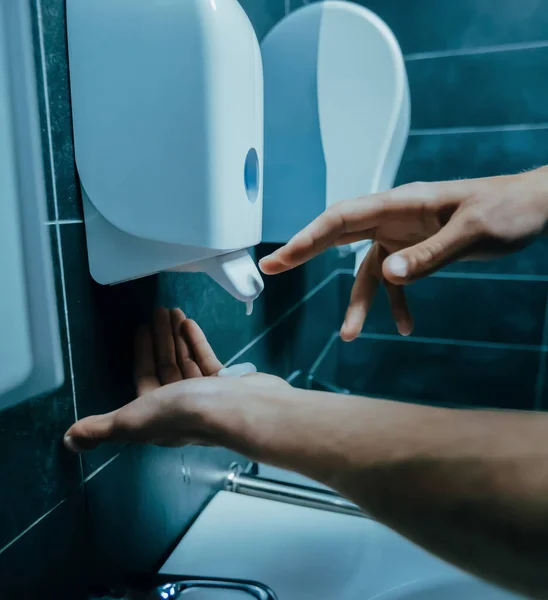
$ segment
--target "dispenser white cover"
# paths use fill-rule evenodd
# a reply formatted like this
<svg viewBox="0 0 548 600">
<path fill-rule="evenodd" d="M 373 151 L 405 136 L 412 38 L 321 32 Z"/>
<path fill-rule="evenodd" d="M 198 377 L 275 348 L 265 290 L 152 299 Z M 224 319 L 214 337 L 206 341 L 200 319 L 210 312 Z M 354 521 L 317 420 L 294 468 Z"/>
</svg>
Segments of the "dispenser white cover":
<svg viewBox="0 0 548 600">
<path fill-rule="evenodd" d="M 394 36 L 386 24 L 371 11 L 349 2 L 325 1 L 308 5 L 286 17 L 266 37 L 262 43 L 265 86 L 265 185 L 263 241 L 285 242 L 333 203 L 389 189 L 393 183 L 409 133 L 410 107 L 408 83 L 402 53 Z M 364 248 L 364 243 L 351 249 Z"/>
<path fill-rule="evenodd" d="M 147 0 L 67 0 L 67 18 L 76 162 L 81 179 L 91 274 L 101 284 L 115 283 L 165 270 L 206 270 L 241 301 L 255 298 L 263 288 L 262 280 L 250 256 L 242 250 L 260 243 L 262 213 L 263 87 L 260 48 L 251 24 L 236 0 L 193 0 L 158 2 Z M 227 268 L 233 255 L 238 264 L 236 269 Z M 222 255 L 220 262 L 211 259 Z"/>
</svg>

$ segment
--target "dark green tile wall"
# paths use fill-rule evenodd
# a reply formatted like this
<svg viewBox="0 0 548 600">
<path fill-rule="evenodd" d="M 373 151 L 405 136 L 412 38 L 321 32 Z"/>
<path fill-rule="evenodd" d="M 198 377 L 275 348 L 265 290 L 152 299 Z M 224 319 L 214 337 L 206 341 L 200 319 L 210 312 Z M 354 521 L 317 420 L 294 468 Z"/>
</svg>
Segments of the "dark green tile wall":
<svg viewBox="0 0 548 600">
<path fill-rule="evenodd" d="M 0 561 L 0 599 L 9 600 L 40 598 L 68 600 L 86 598 L 88 587 L 87 565 L 89 564 L 89 533 L 86 520 L 84 491 L 80 489 L 46 514 L 27 531 L 2 550 Z"/>
<path fill-rule="evenodd" d="M 417 181 L 435 181 L 516 173 L 548 164 L 548 114 L 544 100 L 548 78 L 548 3 L 538 0 L 356 0 L 383 18 L 395 33 L 405 56 L 412 101 L 412 129 L 397 178 L 396 185 Z M 545 320 L 548 283 L 548 240 L 544 237 L 518 253 L 490 262 L 459 262 L 448 267 L 436 276 L 408 287 L 407 294 L 417 327 L 410 341 L 398 339 L 384 293 L 380 292 L 364 329 L 364 338 L 347 347 L 334 343 L 316 374 L 337 386 L 365 394 L 385 395 L 444 404 L 512 407 L 526 409 L 547 407 L 545 374 L 548 328 Z M 341 308 L 347 301 L 353 280 L 350 274 L 340 276 Z M 309 0 L 291 0 L 292 9 L 302 7 Z"/>
<path fill-rule="evenodd" d="M 31 399 L 26 404 L 13 407 L 0 413 L 0 505 L 11 508 L 0 513 L 0 549 L 43 514 L 64 499 L 79 486 L 81 480 L 80 459 L 65 452 L 61 442 L 61 435 L 74 420 L 74 401 L 70 376 L 70 364 L 63 305 L 63 287 L 61 281 L 56 229 L 51 228 L 52 248 L 64 362 L 64 369 L 69 375 L 60 389 L 50 394 Z"/>
<path fill-rule="evenodd" d="M 381 16 L 391 28 L 396 36 L 405 54 L 411 54 L 429 52 L 473 50 L 479 47 L 507 45 L 507 44 L 545 42 L 548 17 L 544 0 L 357 0 L 356 4 L 361 4 Z M 290 0 L 294 9 L 309 2 L 308 0 Z"/>
<path fill-rule="evenodd" d="M 533 349 L 516 349 L 509 345 L 492 345 L 465 343 L 455 343 L 450 340 L 428 341 L 409 338 L 402 341 L 395 336 L 367 334 L 349 345 L 337 339 L 315 374 L 315 379 L 348 389 L 351 393 L 452 407 L 482 407 L 512 409 L 534 409 L 537 398 L 536 380 L 540 362 L 540 353 Z"/>
<path fill-rule="evenodd" d="M 547 346 L 543 326 L 545 322 L 547 285 L 545 281 L 523 281 L 508 279 L 470 279 L 459 277 L 432 277 L 407 288 L 409 305 L 415 320 L 415 330 L 409 338 L 403 339 L 397 335 L 384 290 L 378 294 L 361 337 L 350 345 L 336 339 L 319 365 L 311 375 L 315 380 L 347 389 L 353 393 L 450 406 L 494 407 L 530 410 L 547 408 L 544 377 Z M 353 282 L 351 274 L 341 274 L 339 278 L 342 311 Z"/>
<path fill-rule="evenodd" d="M 443 338 L 456 340 L 537 346 L 542 345 L 542 329 L 548 289 L 545 281 L 517 281 L 505 279 L 478 279 L 470 280 L 459 277 L 431 277 L 407 287 L 406 294 L 410 310 L 414 316 L 415 326 L 412 336 L 424 338 Z M 364 333 L 397 334 L 384 289 L 380 290 L 364 328 Z M 348 297 L 354 280 L 351 275 L 343 275 L 340 280 L 342 297 Z"/>
<path fill-rule="evenodd" d="M 544 101 L 548 82 L 548 45 L 547 47 L 500 51 L 465 55 L 453 55 L 438 57 L 426 57 L 420 60 L 407 60 L 407 66 L 411 89 L 412 107 L 412 127 L 420 129 L 455 127 L 517 125 L 524 123 L 546 123 L 548 119 L 548 107 Z"/>
</svg>

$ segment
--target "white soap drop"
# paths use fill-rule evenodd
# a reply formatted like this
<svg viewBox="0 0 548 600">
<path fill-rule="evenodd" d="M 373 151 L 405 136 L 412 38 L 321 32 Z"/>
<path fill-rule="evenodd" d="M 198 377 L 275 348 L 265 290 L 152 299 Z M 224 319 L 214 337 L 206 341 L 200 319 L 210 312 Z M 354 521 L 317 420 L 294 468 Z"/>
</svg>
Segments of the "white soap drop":
<svg viewBox="0 0 548 600">
<path fill-rule="evenodd" d="M 246 302 L 246 315 L 249 316 L 252 314 L 253 310 L 253 300 L 251 300 Z"/>
<path fill-rule="evenodd" d="M 221 369 L 217 374 L 218 377 L 239 377 L 257 372 L 257 368 L 251 363 L 241 363 L 243 364 L 238 364 L 225 368 Z"/>
</svg>

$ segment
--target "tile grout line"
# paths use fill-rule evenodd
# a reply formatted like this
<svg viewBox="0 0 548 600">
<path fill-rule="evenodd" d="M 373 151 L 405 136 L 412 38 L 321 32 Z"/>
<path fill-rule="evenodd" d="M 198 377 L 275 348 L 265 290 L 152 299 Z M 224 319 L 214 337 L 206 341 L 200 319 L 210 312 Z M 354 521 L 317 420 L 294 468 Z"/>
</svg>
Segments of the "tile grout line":
<svg viewBox="0 0 548 600">
<path fill-rule="evenodd" d="M 286 378 L 286 380 L 285 381 L 290 384 L 302 374 L 302 370 L 298 369 L 294 371 Z"/>
<path fill-rule="evenodd" d="M 46 512 L 42 515 L 30 525 L 21 532 L 14 538 L 4 546 L 5 547 L 0 548 L 0 555 L 6 551 L 18 541 L 43 520 L 46 518 L 54 511 L 65 502 L 67 501 L 68 497 L 59 502 L 52 508 Z"/>
<path fill-rule="evenodd" d="M 71 387 L 75 420 L 78 420 L 78 415 L 76 399 L 76 394 L 69 320 L 65 278 L 59 218 L 56 175 L 53 150 L 53 142 L 51 128 L 51 116 L 48 92 L 48 80 L 44 39 L 43 16 L 40 0 L 36 0 L 36 6 L 38 21 L 39 39 L 43 85 L 44 102 L 46 117 L 46 124 L 48 135 L 48 147 L 52 180 L 52 189 L 56 224 L 57 246 L 60 276 L 61 280 L 62 288 L 63 305 L 67 340 Z M 81 455 L 79 459 L 81 481 L 84 477 L 83 464 Z"/>
<path fill-rule="evenodd" d="M 543 348 L 539 355 L 540 362 L 536 385 L 535 396 L 535 410 L 540 411 L 542 407 L 543 394 L 546 377 L 546 360 L 547 358 L 546 349 L 548 342 L 548 293 L 547 295 L 546 304 L 543 327 L 542 344 Z"/>
<path fill-rule="evenodd" d="M 224 366 L 228 367 L 248 350 L 267 335 L 271 331 L 276 327 L 286 318 L 311 298 L 336 277 L 340 274 L 341 269 L 335 269 L 321 282 L 313 288 L 294 305 L 286 311 L 273 323 L 240 350 L 226 362 Z"/>
<path fill-rule="evenodd" d="M 477 280 L 500 281 L 537 282 L 548 282 L 548 275 L 527 275 L 515 274 L 481 273 L 452 272 L 448 271 L 446 272 L 437 272 L 429 276 L 430 278 L 449 279 L 464 279 Z M 353 270 L 349 269 L 341 269 L 341 275 L 354 275 Z"/>
<path fill-rule="evenodd" d="M 57 220 L 50 220 L 45 222 L 45 225 L 51 226 L 62 225 L 79 224 L 83 224 L 83 220 L 79 219 L 73 219 L 59 220 L 55 219 Z"/>
<path fill-rule="evenodd" d="M 37 525 L 69 499 L 72 494 L 71 494 L 53 506 L 27 527 L 9 542 L 4 547 L 0 548 L 0 555 L 7 550 L 28 533 Z M 100 466 L 86 477 L 82 479 L 82 482 L 79 487 L 88 482 L 117 458 L 121 455 L 121 451 L 106 461 Z"/>
<path fill-rule="evenodd" d="M 0 548 L 0 555 L 7 550 L 28 533 L 37 525 L 68 500 L 72 494 L 71 494 L 56 504 L 28 526 L 2 548 Z M 82 478 L 82 482 L 78 488 L 79 490 L 82 486 L 82 485 L 88 482 L 117 458 L 121 455 L 121 451 L 106 461 L 100 466 L 86 477 Z"/>
<path fill-rule="evenodd" d="M 332 383 L 321 378 L 314 376 L 310 375 L 308 381 L 308 385 L 314 383 L 324 388 L 322 391 L 326 391 L 330 393 L 348 395 L 352 394 L 351 390 Z M 313 388 L 307 388 L 310 389 L 315 389 Z"/>
<path fill-rule="evenodd" d="M 121 455 L 122 451 L 121 451 L 116 454 L 106 461 L 86 477 L 83 481 L 83 483 L 87 483 L 88 482 L 109 465 L 116 459 Z"/>
<path fill-rule="evenodd" d="M 315 373 L 333 345 L 335 341 L 339 336 L 339 333 L 335 331 L 331 335 L 327 342 L 318 355 L 316 359 L 313 363 L 306 377 L 314 377 Z"/>
<path fill-rule="evenodd" d="M 395 334 L 369 333 L 363 333 L 358 336 L 358 339 L 366 339 L 382 341 L 392 341 L 402 343 L 412 343 L 436 345 L 441 345 L 471 347 L 497 349 L 503 349 L 523 351 L 541 351 L 546 350 L 546 345 L 524 344 L 516 344 L 512 343 L 454 339 L 452 338 L 443 338 L 416 336 L 405 337 Z"/>
<path fill-rule="evenodd" d="M 483 133 L 512 132 L 518 132 L 544 130 L 548 129 L 548 122 L 542 122 L 540 123 L 528 123 L 492 125 L 486 126 L 463 126 L 439 128 L 423 128 L 411 129 L 409 133 L 409 137 L 414 137 L 438 135 L 478 134 Z"/>
<path fill-rule="evenodd" d="M 338 269 L 340 275 L 349 275 L 354 276 L 354 270 L 349 268 L 340 268 L 342 269 Z"/>
<path fill-rule="evenodd" d="M 512 51 L 540 49 L 548 47 L 548 41 L 537 41 L 535 42 L 520 42 L 507 44 L 486 46 L 481 46 L 473 48 L 454 49 L 448 50 L 430 51 L 411 53 L 403 56 L 406 62 L 411 62 L 415 61 L 458 56 L 467 56 L 488 54 Z"/>
<path fill-rule="evenodd" d="M 435 273 L 430 277 L 442 279 L 462 279 L 479 280 L 502 281 L 538 282 L 544 282 L 548 281 L 548 275 L 532 275 L 510 274 L 486 273 L 467 273 L 449 272 L 441 272 Z"/>
</svg>

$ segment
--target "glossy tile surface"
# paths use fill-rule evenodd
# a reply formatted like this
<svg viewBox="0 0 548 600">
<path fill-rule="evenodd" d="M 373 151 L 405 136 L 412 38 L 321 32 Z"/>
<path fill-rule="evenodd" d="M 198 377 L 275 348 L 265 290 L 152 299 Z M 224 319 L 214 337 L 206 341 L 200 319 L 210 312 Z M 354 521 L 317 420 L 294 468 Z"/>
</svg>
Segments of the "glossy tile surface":
<svg viewBox="0 0 548 600">
<path fill-rule="evenodd" d="M 507 50 L 499 52 L 444 57 L 406 62 L 411 92 L 412 110 L 411 127 L 416 129 L 481 126 L 500 126 L 525 123 L 544 123 L 548 121 L 548 107 L 543 100 L 548 89 L 548 47 L 521 50 Z"/>
<path fill-rule="evenodd" d="M 63 434 L 74 420 L 74 411 L 64 314 L 57 247 L 56 231 L 52 230 L 52 251 L 58 301 L 58 311 L 64 357 L 65 382 L 59 390 L 27 401 L 0 412 L 0 505 L 6 508 L 0 512 L 0 549 L 23 530 L 62 500 L 80 483 L 80 468 L 79 459 L 65 451 L 61 442 Z"/>
<path fill-rule="evenodd" d="M 89 566 L 87 558 L 89 539 L 86 528 L 84 495 L 81 489 L 69 497 L 41 520 L 29 531 L 19 538 L 0 555 L 0 599 L 13 600 L 39 598 L 43 600 L 84 600 L 88 598 L 88 579 L 87 570 Z"/>
<path fill-rule="evenodd" d="M 415 322 L 414 337 L 441 338 L 539 346 L 542 342 L 542 336 L 548 288 L 548 282 L 536 282 L 430 277 L 405 288 L 408 305 Z M 397 334 L 385 291 L 380 289 L 364 327 L 364 333 L 374 333 Z M 341 304 L 345 309 L 354 279 L 348 274 L 341 278 Z"/>
<path fill-rule="evenodd" d="M 155 573 L 197 514 L 218 489 L 223 487 L 228 469 L 233 461 L 241 460 L 236 454 L 217 449 L 194 447 L 171 449 L 148 446 L 133 446 L 126 449 L 123 454 L 100 471 L 85 485 L 89 510 L 88 518 L 90 531 L 89 541 L 94 557 L 91 566 L 92 579 L 108 587 L 117 586 L 132 576 Z"/>
<path fill-rule="evenodd" d="M 384 20 L 393 31 L 405 54 L 425 52 L 459 50 L 498 45 L 535 42 L 547 39 L 548 17 L 548 6 L 541 0 L 358 0 L 358 3 L 370 9 Z M 300 7 L 304 4 L 303 0 L 291 0 L 293 8 Z"/>
<path fill-rule="evenodd" d="M 467 178 L 488 177 L 518 173 L 548 164 L 548 128 L 511 131 L 505 130 L 483 132 L 471 130 L 467 133 L 446 134 L 433 132 L 427 135 L 414 135 L 409 138 L 397 179 L 397 185 L 418 181 L 441 181 Z"/>
<path fill-rule="evenodd" d="M 424 343 L 411 340 L 401 341 L 395 335 L 393 339 L 375 339 L 361 338 L 349 344 L 338 340 L 333 345 L 315 374 L 318 380 L 333 383 L 355 394 L 445 406 L 467 407 L 468 406 L 532 410 L 535 404 L 536 382 L 540 364 L 540 352 L 516 350 L 510 347 L 496 347 L 477 346 L 454 343 Z"/>
</svg>

